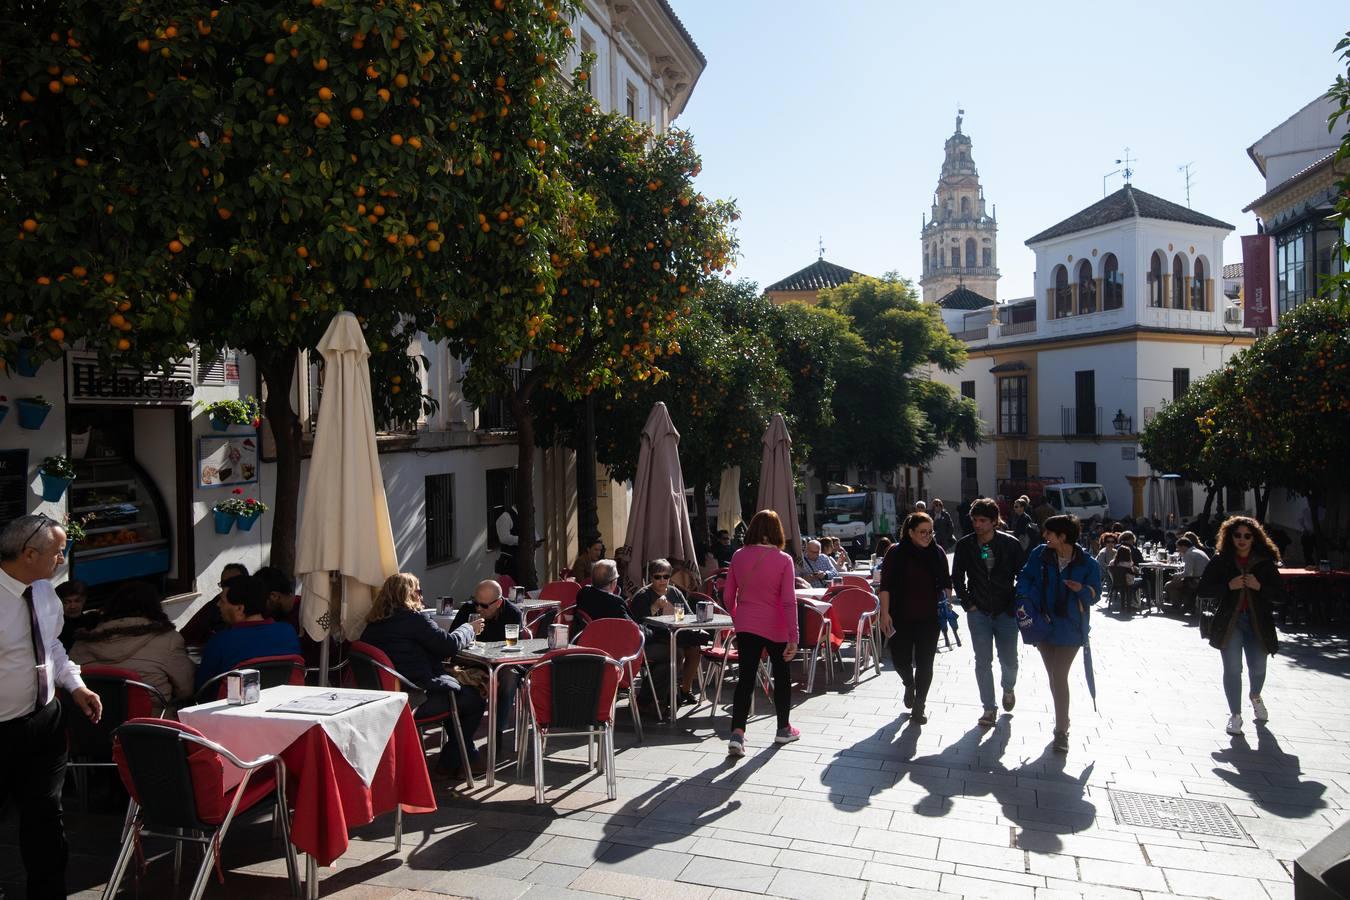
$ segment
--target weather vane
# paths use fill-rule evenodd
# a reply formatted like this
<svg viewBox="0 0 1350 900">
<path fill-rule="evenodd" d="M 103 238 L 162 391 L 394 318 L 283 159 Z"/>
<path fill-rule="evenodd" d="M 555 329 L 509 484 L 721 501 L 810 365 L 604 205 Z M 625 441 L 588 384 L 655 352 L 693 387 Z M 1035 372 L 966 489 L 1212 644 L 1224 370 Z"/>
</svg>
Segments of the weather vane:
<svg viewBox="0 0 1350 900">
<path fill-rule="evenodd" d="M 823 236 L 818 236 L 818 258 L 823 260 L 825 249 L 823 242 Z"/>
</svg>

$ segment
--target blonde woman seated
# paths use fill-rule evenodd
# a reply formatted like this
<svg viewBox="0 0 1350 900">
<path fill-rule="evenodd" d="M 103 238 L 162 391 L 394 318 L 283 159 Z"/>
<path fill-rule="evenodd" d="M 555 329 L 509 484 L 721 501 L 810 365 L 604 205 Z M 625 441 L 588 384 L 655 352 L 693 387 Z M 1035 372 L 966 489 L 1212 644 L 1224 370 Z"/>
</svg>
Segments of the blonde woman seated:
<svg viewBox="0 0 1350 900">
<path fill-rule="evenodd" d="M 455 678 L 445 672 L 444 662 L 469 645 L 483 628 L 483 620 L 479 618 L 450 632 L 445 631 L 430 617 L 422 614 L 422 593 L 418 579 L 411 575 L 400 573 L 387 579 L 375 599 L 361 640 L 375 646 L 387 655 L 398 672 L 427 693 L 427 700 L 417 709 L 418 717 L 426 717 L 455 709 L 474 773 L 482 769 L 473 738 L 485 711 L 485 700 L 476 688 L 464 686 Z M 443 774 L 452 775 L 461 767 L 455 742 L 448 741 L 435 766 Z"/>
</svg>

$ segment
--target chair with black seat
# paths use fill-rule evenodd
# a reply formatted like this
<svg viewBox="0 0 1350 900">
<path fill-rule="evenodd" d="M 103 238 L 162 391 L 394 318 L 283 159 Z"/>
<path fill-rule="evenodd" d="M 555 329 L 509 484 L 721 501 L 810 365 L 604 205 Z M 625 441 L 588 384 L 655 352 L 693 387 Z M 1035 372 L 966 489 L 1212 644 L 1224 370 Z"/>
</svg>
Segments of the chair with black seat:
<svg viewBox="0 0 1350 900">
<path fill-rule="evenodd" d="M 641 628 L 629 619 L 608 618 L 591 621 L 574 640 L 574 646 L 598 650 L 618 661 L 623 668 L 619 689 L 628 691 L 628 701 L 638 742 L 644 741 L 640 712 L 638 708 L 639 679 L 648 686 L 660 722 L 665 718 L 661 714 L 661 699 L 658 695 L 645 652 L 645 637 Z"/>
<path fill-rule="evenodd" d="M 618 688 L 623 675 L 623 666 L 615 659 L 589 648 L 571 647 L 549 652 L 528 670 L 522 683 L 533 736 L 535 803 L 544 803 L 544 757 L 547 737 L 562 735 L 583 735 L 587 736 L 588 762 L 594 766 L 596 760 L 595 745 L 599 743 L 599 765 L 605 774 L 608 800 L 617 799 L 613 729 Z"/>
<path fill-rule="evenodd" d="M 97 723 L 93 722 L 80 710 L 65 690 L 58 691 L 68 738 L 68 763 L 83 809 L 88 810 L 88 770 L 92 768 L 116 768 L 112 753 L 113 735 L 116 728 L 133 718 L 161 718 L 169 711 L 169 702 L 157 688 L 141 680 L 140 673 L 130 669 L 102 665 L 86 664 L 81 667 L 81 675 L 86 687 L 98 695 L 102 703 L 102 715 Z"/>
<path fill-rule="evenodd" d="M 305 685 L 306 665 L 303 655 L 288 654 L 252 658 L 239 662 L 231 670 L 212 677 L 197 690 L 193 701 L 194 705 L 226 698 L 226 678 L 232 672 L 247 669 L 253 669 L 259 672 L 260 688 L 264 689 L 286 685 Z"/>
<path fill-rule="evenodd" d="M 415 724 L 422 735 L 432 730 L 440 730 L 439 747 L 443 751 L 447 729 L 454 734 L 467 787 L 472 790 L 475 786 L 465 738 L 455 716 L 456 708 L 453 701 L 447 711 L 427 716 L 418 716 L 417 710 L 427 698 L 427 692 L 398 672 L 389 657 L 381 649 L 363 641 L 354 641 L 349 644 L 346 667 L 343 671 L 343 685 L 360 689 L 407 693 Z M 401 807 L 398 818 L 401 824 Z"/>
<path fill-rule="evenodd" d="M 201 843 L 205 852 L 188 899 L 198 900 L 204 892 L 213 866 L 219 871 L 219 846 L 236 815 L 266 803 L 273 803 L 286 854 L 287 871 L 292 895 L 300 895 L 298 862 L 291 840 L 284 767 L 277 756 L 269 754 L 246 762 L 184 723 L 164 719 L 132 718 L 114 731 L 112 751 L 121 779 L 131 797 L 128 815 L 130 825 L 103 895 L 104 900 L 112 900 L 145 836 L 175 841 L 175 880 L 181 865 L 183 843 Z M 235 787 L 225 788 L 223 759 L 243 771 L 243 777 Z"/>
</svg>

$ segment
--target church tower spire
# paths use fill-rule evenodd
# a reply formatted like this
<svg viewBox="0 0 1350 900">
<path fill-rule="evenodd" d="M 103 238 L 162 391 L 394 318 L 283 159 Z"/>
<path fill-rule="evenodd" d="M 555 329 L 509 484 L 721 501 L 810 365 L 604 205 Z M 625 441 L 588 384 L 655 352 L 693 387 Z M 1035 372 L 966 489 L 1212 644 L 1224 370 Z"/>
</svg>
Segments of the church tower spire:
<svg viewBox="0 0 1350 900">
<path fill-rule="evenodd" d="M 986 210 L 986 202 L 971 152 L 971 139 L 961 131 L 965 111 L 958 108 L 955 131 L 945 142 L 945 154 L 929 217 L 922 229 L 923 274 L 920 281 L 924 302 L 936 302 L 958 287 L 963 286 L 991 300 L 997 300 L 997 223 L 993 215 Z"/>
</svg>

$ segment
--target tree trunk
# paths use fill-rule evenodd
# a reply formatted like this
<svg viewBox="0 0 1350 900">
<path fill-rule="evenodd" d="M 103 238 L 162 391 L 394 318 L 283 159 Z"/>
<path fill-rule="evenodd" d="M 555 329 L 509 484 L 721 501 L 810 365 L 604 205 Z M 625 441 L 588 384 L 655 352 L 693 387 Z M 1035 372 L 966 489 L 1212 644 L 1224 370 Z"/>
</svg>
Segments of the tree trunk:
<svg viewBox="0 0 1350 900">
<path fill-rule="evenodd" d="M 1264 489 L 1260 486 L 1254 488 L 1255 509 L 1257 521 L 1265 525 L 1268 509 L 1271 488 L 1268 484 Z"/>
<path fill-rule="evenodd" d="M 595 420 L 594 413 L 595 401 L 593 392 L 587 395 L 583 403 L 583 424 L 577 451 L 577 481 L 578 491 L 577 506 L 579 551 L 599 539 Z"/>
<path fill-rule="evenodd" d="M 272 512 L 273 518 L 270 564 L 291 575 L 295 572 L 298 513 L 298 502 L 303 446 L 303 432 L 300 420 L 291 403 L 290 397 L 298 351 L 293 348 L 285 348 L 279 351 L 256 357 L 267 390 L 264 408 L 276 445 L 276 481 Z"/>
<path fill-rule="evenodd" d="M 1207 492 L 1202 514 L 1206 523 L 1208 523 L 1212 511 L 1215 498 L 1218 491 L 1218 487 L 1212 484 L 1207 486 Z"/>
<path fill-rule="evenodd" d="M 535 559 L 536 515 L 533 490 L 534 480 L 535 430 L 529 397 L 533 387 L 528 382 L 509 395 L 511 411 L 517 427 L 517 452 L 516 493 L 517 527 L 519 538 L 516 562 L 516 573 L 519 585 L 531 591 L 538 586 Z"/>
</svg>

